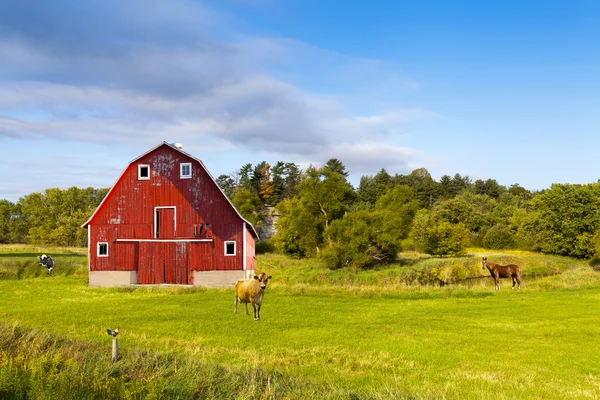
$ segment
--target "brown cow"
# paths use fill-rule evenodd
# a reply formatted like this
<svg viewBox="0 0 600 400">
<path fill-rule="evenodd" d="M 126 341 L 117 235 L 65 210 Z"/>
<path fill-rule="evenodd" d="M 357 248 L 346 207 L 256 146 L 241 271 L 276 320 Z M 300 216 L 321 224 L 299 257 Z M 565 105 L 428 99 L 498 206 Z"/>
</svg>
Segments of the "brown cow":
<svg viewBox="0 0 600 400">
<path fill-rule="evenodd" d="M 235 285 L 235 289 L 236 295 L 234 305 L 234 313 L 237 313 L 237 306 L 238 302 L 244 303 L 246 308 L 246 314 L 249 315 L 248 308 L 248 303 L 252 304 L 254 311 L 254 320 L 257 321 L 260 319 L 260 310 L 264 293 L 267 287 L 267 283 L 271 276 L 267 276 L 267 274 L 263 272 L 258 276 L 255 275 L 253 279 L 242 280 L 238 280 Z"/>
<path fill-rule="evenodd" d="M 491 261 L 487 261 L 487 257 L 482 257 L 482 270 L 488 269 L 495 282 L 496 290 L 500 290 L 499 278 L 505 278 L 512 277 L 513 284 L 511 289 L 514 289 L 515 283 L 518 283 L 518 289 L 521 289 L 520 282 L 520 267 L 514 264 L 504 265 L 497 264 Z"/>
</svg>

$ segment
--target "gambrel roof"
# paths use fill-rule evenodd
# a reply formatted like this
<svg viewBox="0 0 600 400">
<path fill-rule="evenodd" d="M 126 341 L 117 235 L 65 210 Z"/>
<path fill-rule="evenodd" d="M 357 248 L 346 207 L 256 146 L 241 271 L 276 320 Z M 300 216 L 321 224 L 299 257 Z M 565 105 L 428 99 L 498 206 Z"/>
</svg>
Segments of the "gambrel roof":
<svg viewBox="0 0 600 400">
<path fill-rule="evenodd" d="M 130 161 L 117 180 L 92 215 L 81 227 L 87 229 L 88 225 L 92 222 L 99 211 L 110 196 L 111 192 L 115 189 L 128 169 L 130 165 L 147 155 L 153 152 L 161 147 L 166 146 L 186 156 L 199 163 L 199 164 L 211 179 L 213 183 L 219 190 L 225 200 L 227 201 L 243 222 L 245 222 L 253 236 L 258 240 L 259 237 L 253 225 L 243 217 L 217 183 L 213 176 L 210 173 L 201 160 L 198 159 L 177 147 L 173 144 L 165 142 L 162 143 Z"/>
</svg>

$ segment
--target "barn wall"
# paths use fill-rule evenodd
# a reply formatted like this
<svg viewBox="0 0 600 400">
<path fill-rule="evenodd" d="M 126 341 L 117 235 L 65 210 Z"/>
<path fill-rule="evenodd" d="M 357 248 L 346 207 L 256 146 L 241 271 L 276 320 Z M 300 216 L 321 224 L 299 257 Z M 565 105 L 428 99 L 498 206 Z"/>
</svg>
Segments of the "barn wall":
<svg viewBox="0 0 600 400">
<path fill-rule="evenodd" d="M 243 270 L 243 221 L 216 184 L 198 161 L 166 145 L 158 148 L 130 164 L 88 224 L 90 231 L 90 271 L 134 271 L 145 257 L 152 257 L 161 252 L 174 252 L 175 256 L 181 258 L 181 243 L 157 243 L 135 241 L 141 239 L 154 240 L 155 207 L 176 207 L 174 239 L 213 239 L 209 242 L 187 242 L 185 249 L 185 258 L 189 267 L 181 283 L 192 283 L 193 271 L 228 270 Z M 192 179 L 180 179 L 180 163 L 192 163 Z M 138 164 L 150 164 L 150 180 L 138 180 Z M 109 242 L 109 257 L 97 257 L 97 242 Z M 236 256 L 225 256 L 225 241 L 236 241 Z M 182 271 L 165 271 L 165 274 L 181 275 Z"/>
</svg>

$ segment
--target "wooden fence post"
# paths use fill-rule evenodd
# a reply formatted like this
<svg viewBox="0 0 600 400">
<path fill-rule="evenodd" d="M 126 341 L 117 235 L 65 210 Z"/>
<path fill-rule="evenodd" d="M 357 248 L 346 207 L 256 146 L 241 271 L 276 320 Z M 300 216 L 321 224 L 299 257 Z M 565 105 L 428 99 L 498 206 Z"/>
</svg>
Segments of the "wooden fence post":
<svg viewBox="0 0 600 400">
<path fill-rule="evenodd" d="M 112 346 L 112 362 L 116 362 L 118 359 L 118 341 L 116 337 L 113 337 Z"/>
</svg>

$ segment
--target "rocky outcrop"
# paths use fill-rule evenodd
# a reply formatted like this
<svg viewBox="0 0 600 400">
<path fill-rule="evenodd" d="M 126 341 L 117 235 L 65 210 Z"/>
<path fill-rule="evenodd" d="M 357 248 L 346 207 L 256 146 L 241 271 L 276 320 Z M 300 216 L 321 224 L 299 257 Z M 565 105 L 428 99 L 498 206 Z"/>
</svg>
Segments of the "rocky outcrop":
<svg viewBox="0 0 600 400">
<path fill-rule="evenodd" d="M 276 223 L 280 216 L 280 215 L 274 206 L 264 206 L 263 210 L 264 216 L 263 225 L 256 227 L 257 232 L 261 240 L 266 240 L 273 237 L 277 233 L 276 227 Z"/>
</svg>

